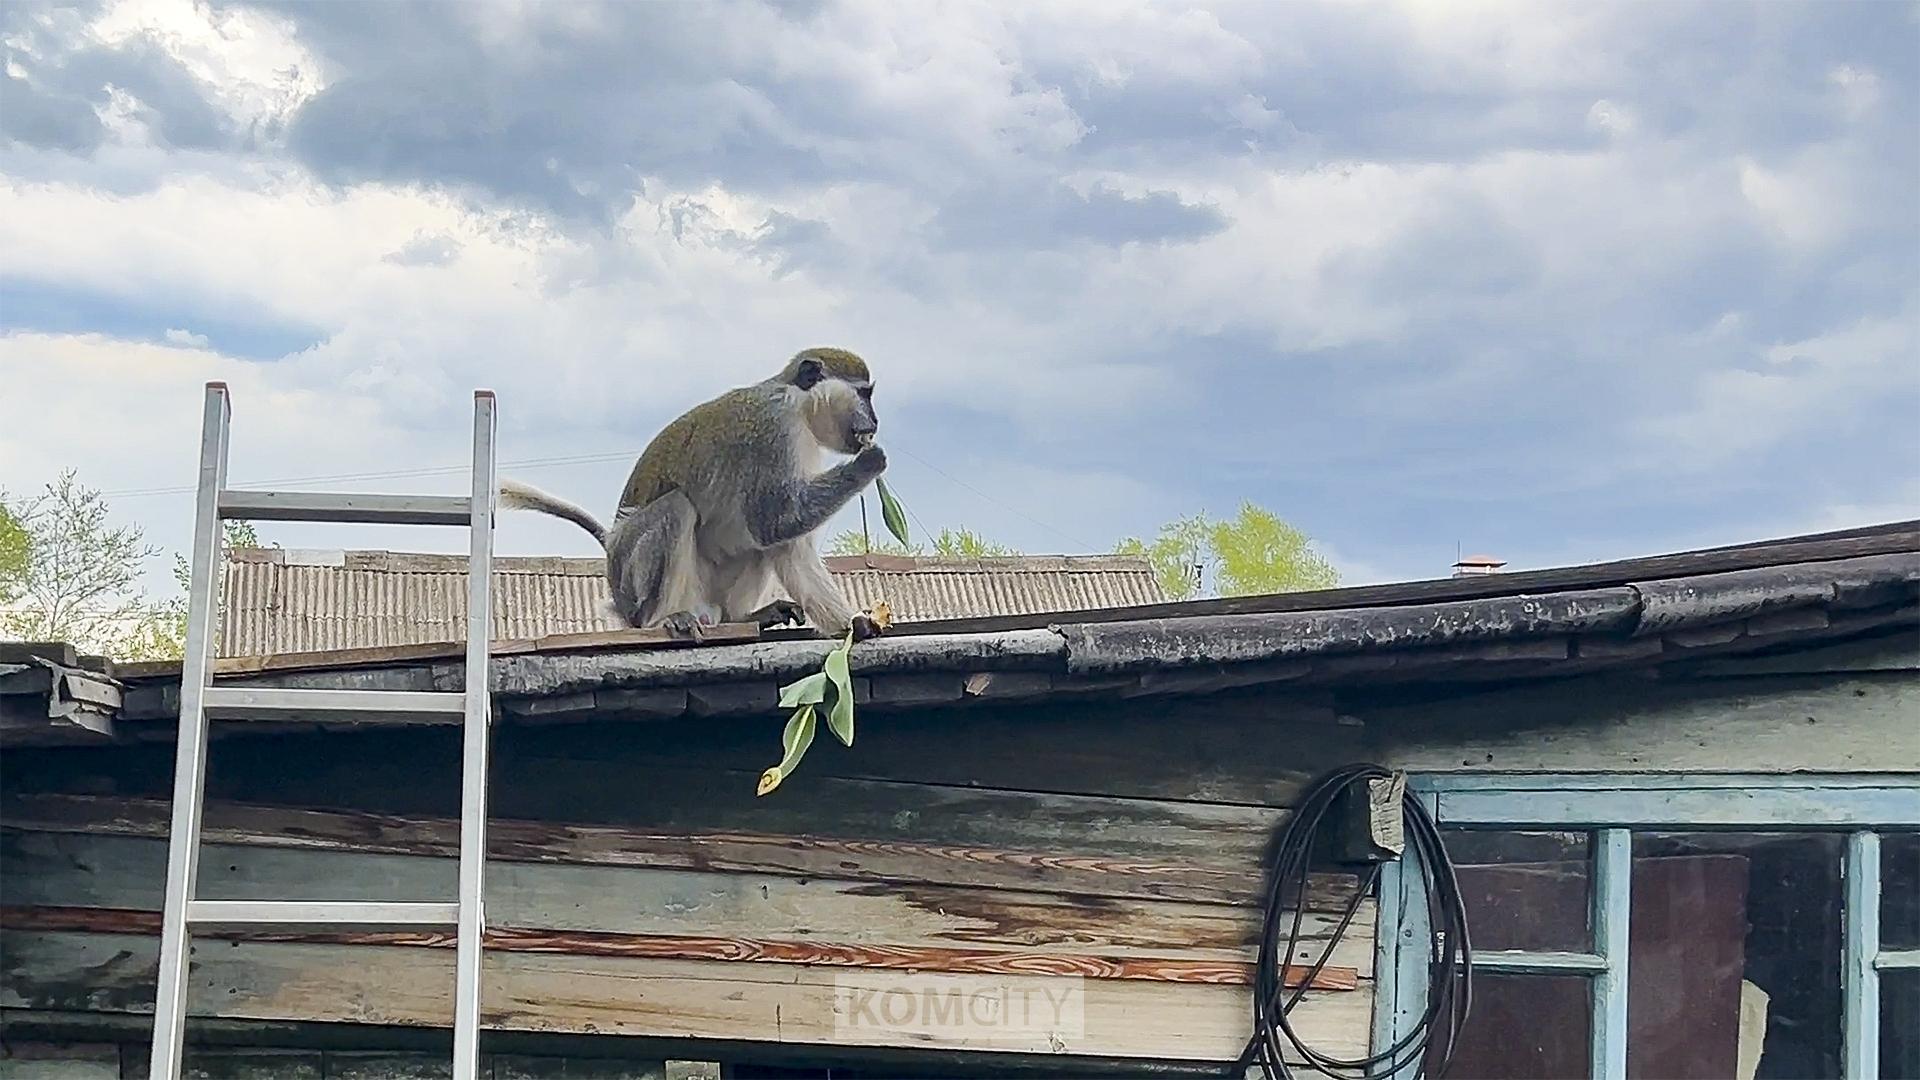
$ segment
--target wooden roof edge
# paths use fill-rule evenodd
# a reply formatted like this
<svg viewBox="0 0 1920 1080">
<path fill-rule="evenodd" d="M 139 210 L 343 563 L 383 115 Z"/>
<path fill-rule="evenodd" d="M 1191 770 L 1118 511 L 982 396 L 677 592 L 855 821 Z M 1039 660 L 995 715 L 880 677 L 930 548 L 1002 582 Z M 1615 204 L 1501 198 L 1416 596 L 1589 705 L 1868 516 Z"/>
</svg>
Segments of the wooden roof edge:
<svg viewBox="0 0 1920 1080">
<path fill-rule="evenodd" d="M 987 634 L 1073 625 L 1248 614 L 1272 614 L 1423 605 L 1601 588 L 1759 568 L 1838 561 L 1872 555 L 1920 552 L 1920 519 L 1823 534 L 1565 568 L 1300 592 L 1037 614 L 897 623 L 888 636 Z M 375 666 L 461 656 L 465 646 L 452 642 L 219 659 L 216 674 Z M 495 644 L 495 654 L 683 648 L 695 645 L 656 629 L 565 635 Z M 730 626 L 708 636 L 709 644 L 817 639 L 809 629 L 761 631 L 751 627 Z M 178 678 L 179 661 L 115 664 L 114 675 L 127 679 Z"/>
</svg>

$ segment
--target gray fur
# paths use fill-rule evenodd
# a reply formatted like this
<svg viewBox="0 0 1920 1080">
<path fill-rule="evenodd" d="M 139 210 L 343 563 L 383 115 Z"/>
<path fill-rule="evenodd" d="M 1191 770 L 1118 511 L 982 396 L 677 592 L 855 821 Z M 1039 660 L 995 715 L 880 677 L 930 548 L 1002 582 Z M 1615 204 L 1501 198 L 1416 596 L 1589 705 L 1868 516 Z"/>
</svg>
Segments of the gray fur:
<svg viewBox="0 0 1920 1080">
<path fill-rule="evenodd" d="M 498 506 L 504 509 L 525 509 L 546 513 L 578 524 L 604 544 L 606 531 L 602 524 L 587 511 L 577 505 L 517 481 L 500 480 Z"/>
<path fill-rule="evenodd" d="M 637 461 L 628 494 L 656 492 L 644 505 L 623 505 L 606 529 L 582 508 L 523 484 L 506 481 L 500 487 L 503 508 L 530 509 L 575 522 L 594 535 L 606 549 L 614 612 L 630 626 L 686 628 L 722 621 L 756 621 L 768 626 L 788 619 L 795 603 L 814 627 L 836 637 L 855 625 L 858 615 L 845 600 L 815 548 L 814 533 L 886 468 L 886 454 L 868 441 L 878 426 L 870 402 L 860 387 L 830 376 L 804 390 L 778 377 L 733 390 L 677 419 Z M 823 448 L 855 454 L 851 459 L 824 471 L 819 467 Z M 793 603 L 781 603 L 783 590 Z"/>
</svg>

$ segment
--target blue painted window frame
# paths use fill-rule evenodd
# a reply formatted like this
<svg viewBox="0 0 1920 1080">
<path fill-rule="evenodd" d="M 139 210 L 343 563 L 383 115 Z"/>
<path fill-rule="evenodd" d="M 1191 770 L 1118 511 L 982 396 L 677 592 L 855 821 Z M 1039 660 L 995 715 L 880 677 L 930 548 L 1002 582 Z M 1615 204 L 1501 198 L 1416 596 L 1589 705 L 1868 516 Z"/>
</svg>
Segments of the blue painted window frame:
<svg viewBox="0 0 1920 1080">
<path fill-rule="evenodd" d="M 1592 1018 L 1589 1075 L 1597 1080 L 1626 1080 L 1631 838 L 1636 831 L 1839 831 L 1848 834 L 1843 869 L 1843 1036 L 1845 1080 L 1873 1080 L 1879 1076 L 1879 973 L 1888 969 L 1920 967 L 1920 950 L 1882 950 L 1879 934 L 1881 833 L 1920 830 L 1920 777 L 1876 775 L 1415 774 L 1408 785 L 1441 826 L 1589 832 L 1593 851 L 1592 949 L 1584 952 L 1477 951 L 1473 959 L 1475 972 L 1581 975 L 1589 979 Z M 1405 1036 L 1423 1012 L 1428 979 L 1430 924 L 1424 904 L 1417 853 L 1412 850 L 1383 868 L 1380 887 L 1373 1045 L 1377 1051 Z M 1416 1076 L 1418 1062 L 1399 1075 Z"/>
</svg>

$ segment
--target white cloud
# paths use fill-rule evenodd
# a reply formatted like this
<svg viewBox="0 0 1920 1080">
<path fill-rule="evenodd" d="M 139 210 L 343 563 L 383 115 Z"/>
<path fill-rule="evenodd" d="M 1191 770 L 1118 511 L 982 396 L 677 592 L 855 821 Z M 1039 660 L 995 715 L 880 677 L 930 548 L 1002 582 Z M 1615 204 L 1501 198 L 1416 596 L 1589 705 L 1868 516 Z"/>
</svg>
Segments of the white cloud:
<svg viewBox="0 0 1920 1080">
<path fill-rule="evenodd" d="M 1851 120 L 1857 120 L 1872 112 L 1880 103 L 1882 95 L 1882 81 L 1876 73 L 1869 69 L 1843 63 L 1829 73 L 1828 79 L 1838 93 L 1845 115 Z"/>
<path fill-rule="evenodd" d="M 1893 316 L 1864 318 L 1852 325 L 1805 340 L 1771 346 L 1760 352 L 1751 367 L 1711 369 L 1698 374 L 1690 399 L 1677 410 L 1645 419 L 1641 426 L 1652 453 L 1672 471 L 1705 471 L 1813 432 L 1844 433 L 1857 409 L 1903 396 L 1918 403 L 1913 377 L 1920 371 L 1920 310 L 1909 308 Z M 1920 442 L 1908 435 L 1909 456 L 1905 462 L 1892 462 L 1902 483 L 1920 466 Z"/>
<path fill-rule="evenodd" d="M 6 444 L 9 477 L 39 478 L 69 459 L 100 487 L 140 490 L 191 459 L 201 380 L 229 378 L 253 473 L 291 477 L 460 460 L 468 391 L 499 390 L 509 459 L 635 448 L 676 411 L 808 344 L 848 344 L 874 359 L 896 440 L 1001 499 L 1001 507 L 897 454 L 928 524 L 965 524 L 1036 549 L 1107 542 L 1203 504 L 1299 496 L 1299 462 L 1327 469 L 1310 487 L 1484 506 L 1489 539 L 1541 529 L 1558 493 L 1643 498 L 1648 478 L 1684 470 L 1731 516 L 1738 499 L 1806 500 L 1746 469 L 1765 453 L 1844 462 L 1857 484 L 1820 497 L 1886 506 L 1885 436 L 1846 427 L 1848 409 L 1917 396 L 1911 78 L 1838 29 L 1840 9 L 1495 4 L 1117 6 L 1090 1 L 926 11 L 863 0 L 804 14 L 763 5 L 448 5 L 290 8 L 121 0 L 89 23 L 51 13 L 8 44 L 10 65 L 113 121 L 106 143 L 0 142 L 0 273 L 142 339 L 16 330 L 0 351 L 14 385 L 51 404 Z M 177 65 L 244 138 L 170 146 L 160 92 L 55 83 L 60 53 L 110 45 Z M 1433 561 L 1331 518 L 1304 522 L 1361 577 Z M 536 474 L 599 506 L 627 469 L 614 459 Z M 86 404 L 116 428 L 98 449 L 57 435 L 51 417 Z M 507 539 L 582 551 L 577 533 L 515 519 Z M 307 345 L 269 362 L 238 344 L 249 325 Z M 8 325 L 71 329 L 26 300 Z M 1274 431 L 1209 429 L 1220 416 L 1255 417 Z M 1229 467 L 1186 463 L 1197 442 Z M 1620 450 L 1622 426 L 1656 450 Z"/>
<path fill-rule="evenodd" d="M 298 44 L 289 21 L 247 7 L 215 7 L 192 0 L 115 0 L 86 28 L 90 39 L 108 45 L 123 45 L 131 41 L 153 42 L 196 78 L 231 117 L 245 125 L 280 124 L 326 84 L 323 62 Z"/>
</svg>

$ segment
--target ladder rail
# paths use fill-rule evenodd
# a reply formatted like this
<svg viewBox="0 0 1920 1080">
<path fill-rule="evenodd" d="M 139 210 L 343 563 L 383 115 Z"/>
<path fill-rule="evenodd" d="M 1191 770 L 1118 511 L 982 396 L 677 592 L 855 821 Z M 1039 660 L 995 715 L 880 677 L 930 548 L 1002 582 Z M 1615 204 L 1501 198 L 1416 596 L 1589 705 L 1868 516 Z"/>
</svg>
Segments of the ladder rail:
<svg viewBox="0 0 1920 1080">
<path fill-rule="evenodd" d="M 496 490 L 496 407 L 492 391 L 475 392 L 471 497 L 353 495 L 228 491 L 226 481 L 231 411 L 225 383 L 206 385 L 185 649 L 183 656 L 174 791 L 150 1070 L 152 1080 L 180 1080 L 193 932 L 331 926 L 453 926 L 457 935 L 453 1033 L 453 1080 L 477 1080 L 483 949 L 488 767 L 491 715 L 488 666 L 492 623 L 491 571 Z M 210 717 L 272 720 L 318 714 L 361 714 L 386 711 L 427 722 L 455 715 L 462 717 L 460 866 L 456 902 L 398 901 L 216 900 L 197 897 L 202 815 L 205 798 Z M 470 532 L 465 688 L 461 693 L 213 687 L 211 677 L 223 541 L 222 521 L 232 519 L 466 525 Z"/>
<path fill-rule="evenodd" d="M 196 891 L 201 825 L 207 765 L 208 724 L 202 698 L 209 684 L 215 627 L 214 613 L 222 538 L 219 496 L 225 485 L 229 438 L 230 406 L 226 384 L 214 381 L 206 385 L 189 594 L 188 624 L 181 671 L 175 774 L 150 1068 L 153 1080 L 175 1080 L 183 1053 L 190 942 L 187 912 Z"/>
<path fill-rule="evenodd" d="M 482 977 L 489 742 L 491 717 L 488 653 L 492 627 L 491 574 L 494 505 L 497 490 L 494 447 L 496 432 L 495 400 L 490 390 L 475 393 L 466 650 L 464 670 L 465 720 L 463 735 L 460 856 L 458 883 L 459 912 L 454 1005 L 453 1076 L 458 1080 L 477 1075 L 479 1016 Z"/>
</svg>

